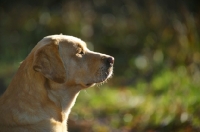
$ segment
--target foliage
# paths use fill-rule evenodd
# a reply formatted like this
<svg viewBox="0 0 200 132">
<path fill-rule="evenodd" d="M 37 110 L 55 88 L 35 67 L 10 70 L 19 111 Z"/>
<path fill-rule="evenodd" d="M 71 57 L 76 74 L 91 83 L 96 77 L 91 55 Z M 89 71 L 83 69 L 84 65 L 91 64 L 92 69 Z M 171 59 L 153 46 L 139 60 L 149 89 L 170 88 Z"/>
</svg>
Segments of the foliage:
<svg viewBox="0 0 200 132">
<path fill-rule="evenodd" d="M 111 55 L 115 57 L 114 77 L 109 82 L 109 86 L 101 88 L 93 88 L 81 92 L 76 105 L 72 111 L 69 123 L 70 130 L 77 131 L 87 131 L 103 132 L 112 131 L 116 132 L 127 131 L 188 131 L 200 131 L 198 127 L 200 124 L 199 116 L 200 102 L 199 94 L 200 82 L 200 32 L 199 1 L 195 0 L 181 0 L 175 1 L 167 0 L 120 0 L 116 1 L 96 0 L 91 1 L 69 0 L 57 0 L 41 1 L 21 0 L 17 1 L 12 0 L 8 1 L 3 0 L 0 5 L 0 91 L 3 92 L 9 83 L 19 64 L 36 44 L 40 40 L 45 36 L 53 34 L 63 34 L 72 35 L 80 38 L 87 42 L 89 48 L 96 51 Z"/>
<path fill-rule="evenodd" d="M 200 98 L 198 95 L 200 91 L 200 82 L 193 82 L 183 66 L 180 66 L 176 70 L 172 71 L 169 69 L 164 70 L 161 74 L 157 76 L 149 83 L 142 81 L 138 82 L 137 85 L 133 86 L 117 88 L 110 88 L 109 86 L 101 88 L 100 87 L 94 88 L 89 89 L 81 92 L 74 107 L 70 116 L 70 120 L 82 124 L 79 122 L 87 122 L 89 127 L 84 131 L 105 132 L 111 132 L 122 131 L 126 132 L 133 131 L 165 131 L 190 132 L 200 130 L 199 127 L 200 120 L 199 115 L 199 108 Z M 73 130 L 73 124 L 70 129 Z"/>
</svg>

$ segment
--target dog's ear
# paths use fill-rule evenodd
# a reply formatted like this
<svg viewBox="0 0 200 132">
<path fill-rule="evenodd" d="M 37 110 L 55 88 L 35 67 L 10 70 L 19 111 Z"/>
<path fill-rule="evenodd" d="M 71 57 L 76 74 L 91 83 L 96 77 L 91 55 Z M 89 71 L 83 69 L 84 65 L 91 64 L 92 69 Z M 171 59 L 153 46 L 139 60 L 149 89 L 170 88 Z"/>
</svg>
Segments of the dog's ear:
<svg viewBox="0 0 200 132">
<path fill-rule="evenodd" d="M 54 81 L 55 82 L 60 83 L 64 83 L 66 80 L 66 71 L 64 67 L 64 65 L 60 57 L 58 49 L 58 45 L 51 43 L 52 44 L 48 44 L 39 49 L 35 52 L 33 64 L 33 69 L 38 72 L 41 72 L 45 77 Z"/>
</svg>

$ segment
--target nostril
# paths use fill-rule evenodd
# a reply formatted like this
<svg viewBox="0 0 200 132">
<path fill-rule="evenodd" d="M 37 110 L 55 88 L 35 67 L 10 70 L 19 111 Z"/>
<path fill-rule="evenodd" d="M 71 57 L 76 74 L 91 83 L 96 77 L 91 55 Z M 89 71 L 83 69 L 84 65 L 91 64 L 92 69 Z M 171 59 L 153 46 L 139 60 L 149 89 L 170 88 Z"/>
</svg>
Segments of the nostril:
<svg viewBox="0 0 200 132">
<path fill-rule="evenodd" d="M 109 64 L 114 64 L 114 57 L 109 57 L 107 60 Z"/>
</svg>

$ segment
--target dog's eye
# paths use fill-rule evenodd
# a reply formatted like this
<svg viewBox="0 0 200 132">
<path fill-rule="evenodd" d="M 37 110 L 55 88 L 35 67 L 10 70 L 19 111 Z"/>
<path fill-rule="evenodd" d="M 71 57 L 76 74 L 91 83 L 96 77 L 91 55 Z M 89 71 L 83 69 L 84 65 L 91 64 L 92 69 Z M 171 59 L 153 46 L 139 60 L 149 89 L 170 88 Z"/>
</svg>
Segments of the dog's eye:
<svg viewBox="0 0 200 132">
<path fill-rule="evenodd" d="M 78 48 L 77 50 L 77 54 L 75 54 L 79 57 L 82 57 L 85 53 L 83 49 L 82 48 Z"/>
<path fill-rule="evenodd" d="M 79 54 L 84 55 L 84 53 L 82 49 L 81 51 L 80 49 Z"/>
<path fill-rule="evenodd" d="M 84 53 L 82 50 L 79 54 L 83 55 Z"/>
</svg>

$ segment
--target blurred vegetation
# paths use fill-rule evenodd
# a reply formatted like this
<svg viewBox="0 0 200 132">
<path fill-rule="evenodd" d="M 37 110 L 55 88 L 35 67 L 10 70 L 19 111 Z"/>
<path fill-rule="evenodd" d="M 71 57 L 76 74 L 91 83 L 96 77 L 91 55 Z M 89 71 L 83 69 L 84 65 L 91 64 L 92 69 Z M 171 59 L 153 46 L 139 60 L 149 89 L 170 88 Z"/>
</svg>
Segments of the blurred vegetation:
<svg viewBox="0 0 200 132">
<path fill-rule="evenodd" d="M 105 87 L 96 88 L 92 88 L 82 92 L 78 98 L 75 106 L 72 111 L 69 122 L 70 131 L 76 132 L 91 131 L 98 132 L 119 132 L 146 131 L 150 132 L 159 131 L 175 131 L 186 132 L 199 131 L 200 121 L 199 115 L 200 109 L 200 98 L 198 94 L 200 93 L 200 1 L 196 0 L 180 0 L 174 1 L 170 0 L 166 1 L 162 0 L 124 0 L 114 1 L 98 0 L 88 1 L 72 0 L 64 1 L 66 0 L 33 1 L 29 0 L 9 1 L 4 0 L 0 2 L 0 89 L 2 93 L 9 83 L 19 64 L 28 54 L 35 44 L 45 36 L 53 34 L 61 34 L 72 35 L 80 38 L 87 42 L 89 48 L 93 50 L 111 55 L 115 57 L 115 63 L 114 76 Z"/>
</svg>

